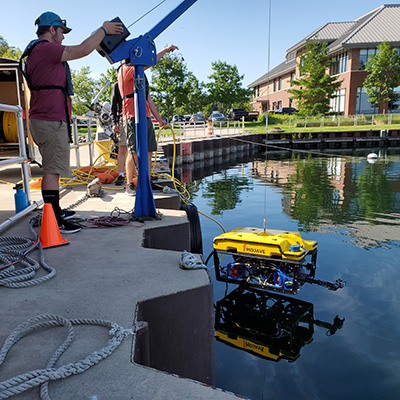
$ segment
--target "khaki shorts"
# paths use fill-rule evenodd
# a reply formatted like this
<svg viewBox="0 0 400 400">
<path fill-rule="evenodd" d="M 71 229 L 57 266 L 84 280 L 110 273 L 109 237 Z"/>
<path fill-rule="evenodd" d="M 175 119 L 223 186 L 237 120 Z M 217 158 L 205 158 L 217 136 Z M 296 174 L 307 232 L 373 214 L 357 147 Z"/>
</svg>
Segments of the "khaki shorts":
<svg viewBox="0 0 400 400">
<path fill-rule="evenodd" d="M 30 119 L 30 130 L 33 138 L 39 149 L 42 158 L 43 174 L 59 174 L 60 176 L 69 177 L 70 175 L 70 149 L 69 136 L 67 124 L 65 121 L 49 121 L 34 119 Z"/>
<path fill-rule="evenodd" d="M 136 153 L 136 131 L 135 118 L 128 118 L 130 119 L 124 120 L 126 129 L 127 137 L 128 153 Z M 152 152 L 157 150 L 157 144 L 153 124 L 150 118 L 147 118 L 147 130 L 148 148 L 148 152 Z"/>
<path fill-rule="evenodd" d="M 116 132 L 116 137 L 118 141 L 118 146 L 127 146 L 127 139 L 126 130 L 125 123 L 124 125 L 122 118 L 121 120 L 118 124 L 118 132 Z"/>
</svg>

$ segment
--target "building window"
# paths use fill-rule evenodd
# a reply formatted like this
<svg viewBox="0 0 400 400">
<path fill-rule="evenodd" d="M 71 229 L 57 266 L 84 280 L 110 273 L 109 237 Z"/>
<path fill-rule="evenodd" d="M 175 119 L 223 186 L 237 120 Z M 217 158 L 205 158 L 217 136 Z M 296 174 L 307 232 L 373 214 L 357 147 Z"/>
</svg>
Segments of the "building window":
<svg viewBox="0 0 400 400">
<path fill-rule="evenodd" d="M 296 52 L 293 51 L 293 52 L 288 53 L 286 57 L 286 62 L 288 62 L 294 60 L 296 57 Z"/>
<path fill-rule="evenodd" d="M 274 102 L 273 102 L 272 107 L 273 111 L 274 110 L 278 109 L 276 107 L 276 105 L 278 103 Z"/>
<path fill-rule="evenodd" d="M 348 57 L 348 52 L 344 53 L 344 54 L 333 57 L 332 60 L 333 62 L 330 68 L 330 75 L 335 75 L 343 73 L 347 71 Z"/>
<path fill-rule="evenodd" d="M 278 109 L 279 111 L 282 107 L 282 101 L 278 101 Z"/>
<path fill-rule="evenodd" d="M 400 113 L 400 86 L 399 86 L 395 88 L 394 89 L 394 93 L 398 95 L 399 95 L 399 99 L 396 101 L 389 104 L 389 108 L 388 112 L 393 113 Z"/>
<path fill-rule="evenodd" d="M 340 114 L 344 114 L 345 110 L 346 90 L 344 89 L 340 89 L 333 94 L 337 97 L 335 97 L 330 100 L 331 111 Z"/>
<path fill-rule="evenodd" d="M 364 87 L 360 87 L 358 88 L 357 89 L 357 99 L 356 110 L 356 114 L 374 114 L 376 110 L 374 106 L 368 101 L 369 97 Z"/>
<path fill-rule="evenodd" d="M 277 84 L 276 79 L 274 79 L 273 86 L 273 90 L 275 93 L 276 89 L 276 82 Z"/>
<path fill-rule="evenodd" d="M 346 53 L 340 56 L 339 61 L 339 74 L 343 73 L 347 71 L 348 59 L 348 54 L 346 51 Z"/>
<path fill-rule="evenodd" d="M 278 90 L 281 90 L 282 88 L 282 78 L 280 77 L 278 81 Z"/>
<path fill-rule="evenodd" d="M 359 64 L 359 70 L 365 70 L 365 66 L 370 57 L 375 55 L 378 53 L 378 49 L 376 48 L 372 48 L 374 49 L 360 49 Z M 395 52 L 399 53 L 399 48 L 394 48 Z"/>
<path fill-rule="evenodd" d="M 291 74 L 291 79 L 290 77 L 291 81 L 295 80 L 295 74 L 293 71 Z M 290 84 L 291 88 L 293 85 L 291 82 Z"/>
<path fill-rule="evenodd" d="M 359 64 L 359 70 L 365 70 L 365 66 L 367 62 L 370 57 L 376 55 L 377 51 L 377 48 L 372 48 L 374 49 L 360 49 Z"/>
<path fill-rule="evenodd" d="M 293 107 L 293 100 L 291 99 L 289 99 L 289 107 Z"/>
</svg>

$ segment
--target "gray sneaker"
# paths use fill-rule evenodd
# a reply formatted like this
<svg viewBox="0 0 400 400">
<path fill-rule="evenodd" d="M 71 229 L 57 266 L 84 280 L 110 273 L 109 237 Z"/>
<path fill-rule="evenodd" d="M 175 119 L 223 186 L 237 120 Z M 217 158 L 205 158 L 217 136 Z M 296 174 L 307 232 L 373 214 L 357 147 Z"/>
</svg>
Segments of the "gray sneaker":
<svg viewBox="0 0 400 400">
<path fill-rule="evenodd" d="M 125 189 L 125 194 L 129 195 L 130 196 L 134 196 L 136 194 L 136 190 L 135 190 L 136 188 L 134 184 L 133 183 L 129 183 L 129 185 L 128 183 Z"/>
</svg>

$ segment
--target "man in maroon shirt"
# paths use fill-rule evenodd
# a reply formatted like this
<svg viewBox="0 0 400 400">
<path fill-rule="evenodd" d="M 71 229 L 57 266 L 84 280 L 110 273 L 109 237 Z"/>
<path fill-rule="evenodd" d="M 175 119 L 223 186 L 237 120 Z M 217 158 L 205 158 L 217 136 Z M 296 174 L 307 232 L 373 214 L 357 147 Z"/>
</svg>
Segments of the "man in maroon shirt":
<svg viewBox="0 0 400 400">
<path fill-rule="evenodd" d="M 35 22 L 38 26 L 37 33 L 38 39 L 31 42 L 23 53 L 28 55 L 25 67 L 25 73 L 31 94 L 29 117 L 31 134 L 41 153 L 43 169 L 42 194 L 45 203 L 51 203 L 53 207 L 61 233 L 76 233 L 82 228 L 68 220 L 76 214 L 72 211 L 62 210 L 59 203 L 59 176 L 68 176 L 70 172 L 69 162 L 70 150 L 70 134 L 69 130 L 71 111 L 71 96 L 73 92 L 71 77 L 67 61 L 78 59 L 89 55 L 100 43 L 107 34 L 118 34 L 123 32 L 122 24 L 107 21 L 89 37 L 79 45 L 73 46 L 62 46 L 63 36 L 71 31 L 67 26 L 66 22 L 53 12 L 45 12 L 39 16 Z"/>
</svg>

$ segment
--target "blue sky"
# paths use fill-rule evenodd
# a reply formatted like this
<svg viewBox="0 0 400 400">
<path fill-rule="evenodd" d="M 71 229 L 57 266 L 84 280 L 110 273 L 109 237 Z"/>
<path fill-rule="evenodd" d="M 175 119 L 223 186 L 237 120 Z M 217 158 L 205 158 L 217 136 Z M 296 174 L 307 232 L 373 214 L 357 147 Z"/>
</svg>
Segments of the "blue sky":
<svg viewBox="0 0 400 400">
<path fill-rule="evenodd" d="M 208 76 L 212 73 L 211 66 L 212 61 L 221 60 L 238 67 L 239 73 L 245 75 L 243 83 L 246 86 L 268 71 L 268 64 L 271 69 L 284 60 L 286 50 L 327 22 L 341 22 L 354 20 L 382 5 L 383 1 L 367 0 L 338 0 L 330 2 L 317 0 L 304 0 L 300 2 L 293 0 L 272 0 L 270 47 L 270 57 L 268 62 L 269 0 L 196 0 L 198 1 L 168 28 L 156 38 L 157 51 L 172 43 L 178 46 L 188 68 L 201 81 L 208 82 Z M 132 0 L 106 1 L 102 0 L 90 1 L 82 0 L 54 1 L 30 0 L 3 0 L 3 6 L 0 15 L 0 35 L 4 37 L 10 45 L 23 49 L 29 41 L 35 37 L 34 21 L 43 11 L 52 11 L 64 18 L 72 29 L 62 44 L 71 45 L 79 44 L 105 21 L 119 16 L 126 27 L 163 0 Z M 131 35 L 128 39 L 144 34 L 173 9 L 183 0 L 167 0 L 155 10 L 130 28 Z M 86 58 L 70 62 L 71 69 L 78 70 L 83 66 L 89 66 L 95 78 L 112 66 L 95 52 Z"/>
</svg>

